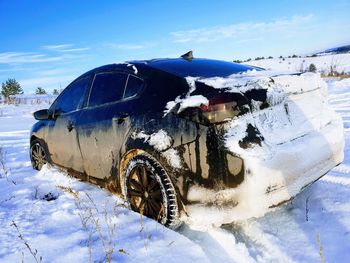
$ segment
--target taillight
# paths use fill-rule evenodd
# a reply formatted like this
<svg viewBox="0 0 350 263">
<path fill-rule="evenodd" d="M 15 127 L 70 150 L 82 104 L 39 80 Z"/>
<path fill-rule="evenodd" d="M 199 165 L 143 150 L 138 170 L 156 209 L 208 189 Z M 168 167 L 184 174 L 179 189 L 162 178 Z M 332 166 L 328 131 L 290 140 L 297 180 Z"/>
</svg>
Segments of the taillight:
<svg viewBox="0 0 350 263">
<path fill-rule="evenodd" d="M 221 123 L 229 120 L 238 115 L 240 112 L 237 107 L 237 102 L 232 100 L 231 96 L 221 95 L 209 98 L 209 102 L 207 105 L 203 105 L 203 104 L 198 107 L 194 108 L 188 108 L 181 114 L 183 117 L 191 119 L 193 121 L 198 122 L 205 125 Z"/>
<path fill-rule="evenodd" d="M 214 98 L 214 99 L 209 100 L 209 104 L 207 105 L 201 105 L 200 108 L 201 111 L 203 116 L 206 119 L 211 123 L 220 123 L 231 119 L 235 116 L 240 112 L 236 109 L 237 103 L 234 101 L 225 101 L 225 99 Z"/>
</svg>

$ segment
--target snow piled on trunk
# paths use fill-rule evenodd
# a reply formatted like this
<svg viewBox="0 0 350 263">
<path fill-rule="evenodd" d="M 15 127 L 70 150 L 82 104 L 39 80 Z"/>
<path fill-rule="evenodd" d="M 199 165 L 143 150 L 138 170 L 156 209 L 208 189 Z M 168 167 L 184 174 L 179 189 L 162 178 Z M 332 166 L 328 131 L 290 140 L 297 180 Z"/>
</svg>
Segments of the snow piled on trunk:
<svg viewBox="0 0 350 263">
<path fill-rule="evenodd" d="M 164 111 L 165 115 L 172 111 L 175 106 L 179 105 L 177 112 L 178 114 L 187 108 L 196 107 L 209 104 L 209 100 L 204 95 L 191 95 L 196 89 L 196 82 L 201 82 L 216 89 L 225 89 L 226 92 L 243 93 L 255 89 L 266 89 L 268 98 L 267 101 L 270 105 L 275 105 L 282 102 L 287 95 L 303 93 L 311 91 L 314 89 L 319 89 L 326 95 L 326 83 L 321 79 L 319 74 L 307 72 L 302 74 L 283 71 L 259 70 L 248 70 L 250 71 L 230 75 L 227 77 L 214 77 L 206 78 L 195 76 L 189 76 L 185 78 L 189 86 L 189 90 L 186 95 L 182 97 L 180 96 L 176 97 L 174 101 L 170 101 L 167 103 Z M 256 109 L 259 109 L 259 102 L 253 100 L 252 102 Z"/>
<path fill-rule="evenodd" d="M 306 186 L 316 180 L 343 160 L 344 138 L 341 118 L 329 106 L 327 100 L 327 85 L 318 74 L 308 73 L 297 75 L 282 75 L 269 72 L 258 71 L 232 75 L 226 78 L 199 79 L 207 84 L 219 88 L 230 88 L 233 92 L 247 91 L 253 89 L 262 89 L 267 90 L 267 100 L 269 107 L 262 109 L 253 109 L 244 115 L 235 117 L 230 121 L 222 125 L 227 148 L 233 155 L 241 158 L 244 163 L 244 181 L 234 189 L 219 188 L 214 190 L 209 190 L 197 185 L 190 187 L 187 198 L 197 204 L 186 207 L 190 218 L 183 218 L 194 225 L 196 222 L 220 225 L 237 220 L 244 220 L 253 216 L 257 217 L 262 216 L 269 211 L 270 207 L 289 200 L 300 192 Z M 248 135 L 254 128 L 256 140 L 248 139 L 248 144 L 242 143 Z"/>
</svg>

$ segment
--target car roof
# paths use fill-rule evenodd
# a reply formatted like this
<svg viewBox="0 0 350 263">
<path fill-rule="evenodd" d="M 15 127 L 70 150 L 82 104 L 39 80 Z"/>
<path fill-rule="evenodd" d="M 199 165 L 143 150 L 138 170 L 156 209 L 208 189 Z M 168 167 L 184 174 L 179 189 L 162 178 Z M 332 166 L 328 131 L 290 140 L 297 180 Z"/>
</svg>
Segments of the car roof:
<svg viewBox="0 0 350 263">
<path fill-rule="evenodd" d="M 136 65 L 136 69 L 140 69 L 144 70 L 151 69 L 169 73 L 181 77 L 185 77 L 189 76 L 196 77 L 225 77 L 234 74 L 251 70 L 263 70 L 260 68 L 241 64 L 219 60 L 196 58 L 189 60 L 182 58 L 159 58 L 161 59 L 142 60 L 126 61 L 128 62 L 104 65 L 91 70 L 82 75 L 83 76 L 88 74 L 119 69 L 135 72 L 135 68 L 132 67 Z"/>
<path fill-rule="evenodd" d="M 261 70 L 261 68 L 225 61 L 219 60 L 208 59 L 198 58 L 189 59 L 179 58 L 162 58 L 164 59 L 141 60 L 137 61 L 133 61 L 127 62 L 136 65 L 140 65 L 149 67 L 163 71 L 182 77 L 192 76 L 193 77 L 224 77 L 230 75 L 255 69 L 256 70 Z"/>
</svg>

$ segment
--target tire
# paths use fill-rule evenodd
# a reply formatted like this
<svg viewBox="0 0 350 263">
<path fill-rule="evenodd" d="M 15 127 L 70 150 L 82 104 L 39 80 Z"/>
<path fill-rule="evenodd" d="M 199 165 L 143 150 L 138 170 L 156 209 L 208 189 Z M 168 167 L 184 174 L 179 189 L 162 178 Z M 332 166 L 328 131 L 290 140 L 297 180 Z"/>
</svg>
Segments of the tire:
<svg viewBox="0 0 350 263">
<path fill-rule="evenodd" d="M 125 169 L 123 184 L 125 196 L 130 205 L 131 209 L 143 215 L 153 219 L 166 226 L 173 229 L 177 228 L 180 225 L 177 198 L 175 189 L 166 171 L 157 160 L 147 153 L 142 153 L 130 159 Z"/>
<path fill-rule="evenodd" d="M 30 157 L 32 165 L 33 168 L 37 170 L 41 170 L 42 166 L 47 163 L 47 153 L 41 141 L 37 139 L 36 139 L 32 141 L 30 145 Z"/>
</svg>

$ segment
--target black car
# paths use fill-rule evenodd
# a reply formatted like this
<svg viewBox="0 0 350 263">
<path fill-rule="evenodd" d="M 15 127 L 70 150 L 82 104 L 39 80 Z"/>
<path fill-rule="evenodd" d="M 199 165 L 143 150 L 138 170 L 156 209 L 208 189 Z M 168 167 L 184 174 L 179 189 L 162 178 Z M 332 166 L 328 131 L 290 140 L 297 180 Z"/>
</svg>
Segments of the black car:
<svg viewBox="0 0 350 263">
<path fill-rule="evenodd" d="M 131 208 L 172 228 L 178 226 L 183 216 L 188 217 L 191 213 L 190 207 L 214 205 L 220 197 L 214 198 L 218 192 L 229 189 L 237 189 L 251 172 L 242 155 L 232 152 L 226 144 L 227 123 L 234 119 L 252 113 L 253 102 L 259 102 L 261 112 L 272 106 L 268 103 L 267 90 L 257 88 L 235 93 L 227 87 L 219 89 L 197 78 L 223 78 L 244 72 L 262 70 L 253 67 L 217 60 L 201 59 L 186 57 L 171 59 L 158 59 L 106 65 L 92 70 L 79 77 L 64 89 L 48 110 L 41 110 L 34 113 L 34 117 L 39 120 L 32 128 L 30 140 L 30 154 L 33 167 L 39 171 L 46 162 L 59 166 L 78 177 L 106 188 L 128 200 Z M 240 139 L 239 144 L 243 150 L 252 147 L 259 147 L 265 140 L 256 125 L 251 124 L 246 127 L 246 136 Z M 197 188 L 210 190 L 203 199 L 195 197 Z M 304 184 L 317 179 L 324 173 L 316 172 L 315 176 Z M 231 199 L 230 207 L 235 206 L 238 201 Z M 340 161 L 336 160 L 332 167 Z"/>
</svg>

